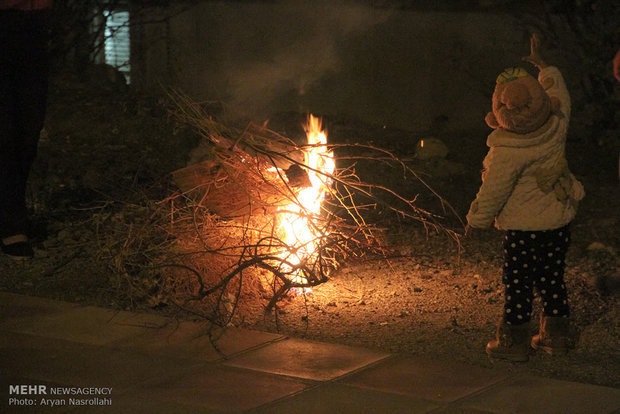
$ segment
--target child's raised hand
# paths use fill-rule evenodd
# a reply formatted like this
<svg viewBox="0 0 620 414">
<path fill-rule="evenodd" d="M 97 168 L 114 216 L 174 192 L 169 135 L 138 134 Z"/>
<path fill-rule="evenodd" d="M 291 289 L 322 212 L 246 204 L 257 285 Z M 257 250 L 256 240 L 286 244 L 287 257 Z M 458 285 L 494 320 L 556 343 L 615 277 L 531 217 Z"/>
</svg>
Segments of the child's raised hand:
<svg viewBox="0 0 620 414">
<path fill-rule="evenodd" d="M 547 65 L 542 58 L 540 51 L 540 47 L 541 43 L 540 39 L 536 34 L 532 34 L 530 38 L 530 55 L 522 58 L 523 60 L 528 62 L 535 66 L 540 70 L 546 67 Z"/>
</svg>

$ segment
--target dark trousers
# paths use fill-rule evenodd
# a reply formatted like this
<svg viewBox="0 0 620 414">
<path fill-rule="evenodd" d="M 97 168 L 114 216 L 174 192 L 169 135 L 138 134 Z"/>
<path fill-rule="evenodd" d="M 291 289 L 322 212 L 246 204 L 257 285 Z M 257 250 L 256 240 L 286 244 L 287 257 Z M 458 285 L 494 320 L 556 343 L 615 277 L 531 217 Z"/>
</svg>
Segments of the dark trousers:
<svg viewBox="0 0 620 414">
<path fill-rule="evenodd" d="M 46 12 L 31 11 L 1 10 L 0 15 L 0 238 L 27 232 L 29 225 L 25 199 L 27 179 L 36 155 L 39 136 L 44 123 L 48 82 L 48 46 L 47 17 Z"/>
<path fill-rule="evenodd" d="M 536 288 L 542 300 L 544 316 L 569 317 L 569 308 L 566 287 L 564 282 L 565 258 L 570 241 L 570 232 L 569 225 L 558 229 L 545 231 L 518 231 L 510 230 L 505 233 L 504 243 L 504 263 L 502 280 L 505 287 L 504 319 L 507 323 L 515 325 L 527 322 L 531 319 L 533 292 Z"/>
</svg>

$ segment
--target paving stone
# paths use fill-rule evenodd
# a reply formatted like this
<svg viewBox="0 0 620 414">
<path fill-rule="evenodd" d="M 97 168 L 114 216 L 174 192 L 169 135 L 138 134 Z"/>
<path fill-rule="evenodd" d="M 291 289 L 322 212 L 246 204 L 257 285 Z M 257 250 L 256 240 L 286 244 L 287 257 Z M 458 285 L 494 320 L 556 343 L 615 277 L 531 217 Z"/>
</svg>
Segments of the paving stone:
<svg viewBox="0 0 620 414">
<path fill-rule="evenodd" d="M 63 340 L 3 331 L 0 335 L 0 365 L 3 377 L 17 376 L 81 387 L 113 387 L 113 395 L 122 394 L 138 383 L 156 378 L 164 378 L 171 375 L 177 375 L 197 366 L 196 362 L 150 355 L 98 346 L 77 343 Z"/>
<path fill-rule="evenodd" d="M 254 408 L 306 389 L 311 384 L 306 381 L 265 373 L 228 367 L 218 364 L 211 364 L 190 373 L 170 380 L 150 383 L 132 395 L 136 399 L 152 401 L 154 405 L 163 402 L 169 404 L 182 404 L 188 406 L 199 407 L 207 412 L 239 412 Z"/>
<path fill-rule="evenodd" d="M 14 319 L 18 319 L 52 314 L 67 311 L 80 306 L 79 305 L 42 298 L 31 297 L 22 295 L 5 292 L 0 292 L 0 326 Z"/>
<path fill-rule="evenodd" d="M 376 392 L 352 387 L 338 383 L 328 382 L 317 387 L 278 402 L 252 410 L 250 414 L 288 414 L 292 413 L 317 414 L 329 413 L 348 414 L 355 414 L 400 413 L 417 414 L 428 413 L 438 406 L 436 403 L 424 400 L 417 400 L 406 396 Z"/>
<path fill-rule="evenodd" d="M 317 380 L 330 380 L 361 368 L 389 356 L 390 355 L 386 353 L 342 345 L 305 341 L 297 339 L 286 339 L 236 357 L 227 362 L 227 365 L 302 378 Z"/>
<path fill-rule="evenodd" d="M 174 321 L 161 328 L 147 330 L 135 337 L 124 338 L 109 345 L 122 348 L 139 350 L 143 352 L 192 359 L 200 361 L 213 361 L 239 353 L 273 341 L 285 338 L 280 335 L 250 330 L 234 328 L 227 328 L 216 333 L 210 338 L 203 323 L 184 321 L 179 322 Z"/>
<path fill-rule="evenodd" d="M 507 378 L 505 373 L 451 362 L 433 361 L 404 356 L 388 358 L 389 354 L 347 346 L 288 339 L 278 335 L 232 328 L 224 331 L 217 344 L 223 354 L 232 357 L 223 361 L 198 323 L 176 321 L 156 315 L 121 312 L 0 292 L 0 412 L 109 413 L 173 413 L 178 414 L 239 412 L 249 410 L 253 413 L 357 413 L 502 414 L 507 413 L 620 414 L 620 389 L 527 376 Z M 98 386 L 113 388 L 111 407 L 48 407 L 18 408 L 8 406 L 9 384 L 83 387 Z"/>
<path fill-rule="evenodd" d="M 524 376 L 511 379 L 463 401 L 461 405 L 473 408 L 490 411 L 494 413 L 563 414 L 610 414 L 620 409 L 620 389 L 536 377 Z"/>
<path fill-rule="evenodd" d="M 450 402 L 480 390 L 505 378 L 506 375 L 495 371 L 452 362 L 434 361 L 417 358 L 397 357 L 342 379 L 343 383 L 364 388 L 405 395 L 418 398 L 441 402 Z"/>
<path fill-rule="evenodd" d="M 12 319 L 1 325 L 2 329 L 14 332 L 37 335 L 45 337 L 61 339 L 95 345 L 100 345 L 141 334 L 146 329 L 152 329 L 161 327 L 169 323 L 169 319 L 157 315 L 143 314 L 112 310 L 88 306 L 90 307 L 74 307 L 66 311 Z"/>
</svg>

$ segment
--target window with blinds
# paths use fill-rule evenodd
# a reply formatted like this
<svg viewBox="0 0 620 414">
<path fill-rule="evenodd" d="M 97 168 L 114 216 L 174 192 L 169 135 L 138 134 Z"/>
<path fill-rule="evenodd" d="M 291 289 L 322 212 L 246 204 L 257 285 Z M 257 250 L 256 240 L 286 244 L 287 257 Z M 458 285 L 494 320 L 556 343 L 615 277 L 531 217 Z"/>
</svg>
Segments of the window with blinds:
<svg viewBox="0 0 620 414">
<path fill-rule="evenodd" d="M 129 27 L 130 17 L 128 11 L 114 11 L 106 13 L 105 42 L 105 63 L 112 66 L 121 72 L 125 77 L 128 83 L 130 83 L 130 32 Z"/>
</svg>

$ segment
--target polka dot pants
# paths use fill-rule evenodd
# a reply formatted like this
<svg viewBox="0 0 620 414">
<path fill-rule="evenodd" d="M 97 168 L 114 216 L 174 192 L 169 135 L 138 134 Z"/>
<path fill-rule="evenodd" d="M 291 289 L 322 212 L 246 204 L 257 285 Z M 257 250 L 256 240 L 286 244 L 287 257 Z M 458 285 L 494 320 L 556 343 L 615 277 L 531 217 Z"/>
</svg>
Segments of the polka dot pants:
<svg viewBox="0 0 620 414">
<path fill-rule="evenodd" d="M 541 296 L 544 314 L 548 316 L 561 316 L 568 317 L 569 311 L 566 288 L 564 281 L 565 257 L 570 241 L 570 235 L 569 226 L 558 229 L 545 231 L 518 231 L 510 230 L 506 232 L 504 240 L 504 249 L 505 259 L 502 279 L 505 289 L 504 319 L 507 323 L 516 325 L 527 322 L 531 319 L 533 292 L 535 287 Z"/>
</svg>

